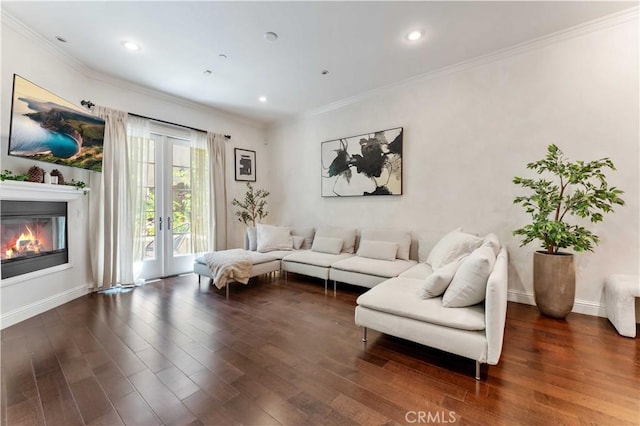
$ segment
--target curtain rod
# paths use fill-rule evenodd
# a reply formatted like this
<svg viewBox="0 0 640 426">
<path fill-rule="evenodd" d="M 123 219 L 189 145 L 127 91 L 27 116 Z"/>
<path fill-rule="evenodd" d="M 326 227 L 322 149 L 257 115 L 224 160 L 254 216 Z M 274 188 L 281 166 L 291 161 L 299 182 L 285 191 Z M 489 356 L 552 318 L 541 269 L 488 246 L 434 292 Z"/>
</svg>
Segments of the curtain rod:
<svg viewBox="0 0 640 426">
<path fill-rule="evenodd" d="M 185 128 L 190 129 L 196 131 L 207 133 L 207 131 L 184 125 L 171 122 L 150 117 L 145 116 L 138 114 L 128 112 L 128 114 L 134 116 L 150 120 L 157 122 L 171 125 Z M 82 100 L 81 105 L 86 107 L 91 110 L 95 105 L 93 102 L 86 100 Z M 228 140 L 232 139 L 230 135 L 223 135 Z"/>
</svg>

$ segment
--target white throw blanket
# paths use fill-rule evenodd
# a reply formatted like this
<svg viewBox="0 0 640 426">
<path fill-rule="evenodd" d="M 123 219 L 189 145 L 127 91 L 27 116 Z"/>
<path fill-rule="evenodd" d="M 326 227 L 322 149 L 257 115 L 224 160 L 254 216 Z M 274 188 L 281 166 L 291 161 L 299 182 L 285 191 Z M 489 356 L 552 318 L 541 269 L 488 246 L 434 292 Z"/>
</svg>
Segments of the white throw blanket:
<svg viewBox="0 0 640 426">
<path fill-rule="evenodd" d="M 251 258 L 244 249 L 231 249 L 207 253 L 204 255 L 204 259 L 212 274 L 214 285 L 219 289 L 227 285 L 228 281 L 237 281 L 247 285 L 249 280 L 252 263 Z"/>
</svg>

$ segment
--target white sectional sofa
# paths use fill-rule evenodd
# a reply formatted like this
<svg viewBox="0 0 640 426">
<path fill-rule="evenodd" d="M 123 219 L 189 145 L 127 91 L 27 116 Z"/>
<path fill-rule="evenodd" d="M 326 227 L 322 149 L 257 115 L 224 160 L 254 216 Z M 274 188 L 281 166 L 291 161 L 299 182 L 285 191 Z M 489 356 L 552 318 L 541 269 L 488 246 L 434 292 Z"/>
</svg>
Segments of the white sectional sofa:
<svg viewBox="0 0 640 426">
<path fill-rule="evenodd" d="M 290 254 L 282 259 L 283 271 L 297 273 L 315 277 L 325 280 L 325 289 L 329 280 L 333 280 L 335 292 L 336 281 L 370 288 L 390 278 L 395 277 L 418 263 L 409 259 L 411 236 L 410 232 L 384 229 L 362 229 L 360 241 L 356 248 L 356 230 L 347 228 L 321 227 L 316 233 L 311 249 Z M 322 238 L 338 238 L 344 241 L 343 247 L 339 253 L 327 253 L 315 244 Z"/>
<path fill-rule="evenodd" d="M 263 253 L 252 251 L 248 251 L 252 264 L 249 275 L 250 278 L 257 276 L 276 272 L 281 270 L 281 257 L 278 257 L 278 253 Z M 194 264 L 194 273 L 198 275 L 198 283 L 200 284 L 202 276 L 209 277 L 213 282 L 213 276 L 203 256 L 195 257 Z M 225 284 L 226 297 L 229 298 L 229 286 Z"/>
<path fill-rule="evenodd" d="M 480 364 L 496 365 L 501 355 L 506 317 L 508 254 L 493 233 L 483 238 L 455 230 L 445 236 L 429 251 L 423 247 L 423 241 L 419 237 L 419 263 L 409 258 L 411 246 L 411 233 L 394 230 L 362 229 L 359 245 L 356 241 L 356 230 L 347 228 L 322 227 L 313 235 L 313 229 L 294 230 L 266 225 L 258 225 L 257 240 L 263 239 L 269 244 L 252 244 L 251 232 L 248 233 L 247 248 L 267 250 L 267 254 L 249 251 L 258 263 L 252 268 L 252 277 L 262 270 L 272 272 L 277 264 L 280 271 L 296 273 L 323 279 L 326 292 L 328 281 L 341 282 L 371 288 L 358 298 L 355 310 L 355 323 L 362 328 L 365 342 L 368 328 L 472 359 L 476 361 L 476 379 L 480 378 Z M 198 274 L 207 275 L 202 264 L 197 263 L 193 270 Z M 281 236 L 271 239 L 270 231 Z"/>
<path fill-rule="evenodd" d="M 411 234 L 408 232 L 384 229 L 362 229 L 358 250 L 355 256 L 335 262 L 331 266 L 329 277 L 334 283 L 334 289 L 337 281 L 370 288 L 390 278 L 396 277 L 418 263 L 414 260 L 410 260 Z"/>
<path fill-rule="evenodd" d="M 369 328 L 391 335 L 462 356 L 476 361 L 476 379 L 480 379 L 480 364 L 497 365 L 501 354 L 506 317 L 507 299 L 507 271 L 508 257 L 506 249 L 502 248 L 497 258 L 487 282 L 484 301 L 468 307 L 447 308 L 442 305 L 442 296 L 422 300 L 418 295 L 427 276 L 415 271 L 409 271 L 397 278 L 389 279 L 360 296 L 357 300 L 358 305 L 355 310 L 355 321 L 358 326 L 363 327 L 363 341 L 367 340 L 366 331 Z M 431 268 L 426 265 L 422 269 L 423 273 Z"/>
<path fill-rule="evenodd" d="M 314 234 L 312 243 L 307 250 L 300 250 L 289 254 L 282 259 L 282 270 L 285 272 L 291 272 L 323 279 L 326 291 L 332 265 L 340 261 L 353 257 L 356 244 L 356 228 L 320 227 Z M 343 240 L 341 245 L 338 240 Z M 335 243 L 332 247 L 331 243 Z"/>
</svg>

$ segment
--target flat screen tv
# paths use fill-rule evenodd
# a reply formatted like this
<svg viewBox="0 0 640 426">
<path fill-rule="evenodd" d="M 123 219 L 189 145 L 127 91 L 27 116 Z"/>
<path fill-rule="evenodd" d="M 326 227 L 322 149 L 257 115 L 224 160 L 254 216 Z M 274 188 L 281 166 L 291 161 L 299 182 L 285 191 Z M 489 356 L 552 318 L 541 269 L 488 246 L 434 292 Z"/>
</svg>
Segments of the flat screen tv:
<svg viewBox="0 0 640 426">
<path fill-rule="evenodd" d="M 103 147 L 105 124 L 103 120 L 19 76 L 14 74 L 11 120 L 8 151 L 8 155 L 100 172 L 102 169 Z"/>
</svg>

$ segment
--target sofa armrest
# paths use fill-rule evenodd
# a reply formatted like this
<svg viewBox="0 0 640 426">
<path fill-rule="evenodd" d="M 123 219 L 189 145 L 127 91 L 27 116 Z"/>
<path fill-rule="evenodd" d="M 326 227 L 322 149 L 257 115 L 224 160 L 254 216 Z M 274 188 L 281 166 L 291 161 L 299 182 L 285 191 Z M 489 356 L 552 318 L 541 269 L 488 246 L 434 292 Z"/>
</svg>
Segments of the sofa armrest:
<svg viewBox="0 0 640 426">
<path fill-rule="evenodd" d="M 488 279 L 485 303 L 485 311 L 486 335 L 488 344 L 487 357 L 487 363 L 493 365 L 497 364 L 501 355 L 506 319 L 507 302 L 508 280 L 508 254 L 504 246 L 498 255 L 497 259 L 492 272 Z"/>
</svg>

